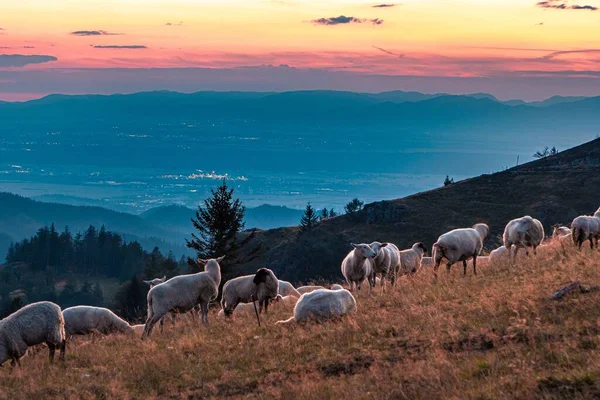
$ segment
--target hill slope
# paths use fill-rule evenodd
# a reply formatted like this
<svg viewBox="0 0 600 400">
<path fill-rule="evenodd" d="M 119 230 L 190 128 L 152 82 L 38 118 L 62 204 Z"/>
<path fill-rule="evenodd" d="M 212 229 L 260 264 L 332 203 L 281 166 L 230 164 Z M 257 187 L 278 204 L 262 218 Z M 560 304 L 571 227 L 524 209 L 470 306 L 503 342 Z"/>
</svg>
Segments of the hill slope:
<svg viewBox="0 0 600 400">
<path fill-rule="evenodd" d="M 423 241 L 429 250 L 439 235 L 457 227 L 468 227 L 477 222 L 485 222 L 490 225 L 491 233 L 486 243 L 488 249 L 496 247 L 500 242 L 500 237 L 506 224 L 510 219 L 529 214 L 541 220 L 549 234 L 550 225 L 558 222 L 568 224 L 578 215 L 593 213 L 600 204 L 600 138 L 544 160 L 539 160 L 501 172 L 465 180 L 450 186 L 391 201 L 378 202 L 367 205 L 363 211 L 354 215 L 345 215 L 321 222 L 311 234 L 299 236 L 296 227 L 259 232 L 240 252 L 239 272 L 251 271 L 264 266 L 271 268 L 282 278 L 294 281 L 304 281 L 321 277 L 327 279 L 340 278 L 339 267 L 352 242 L 390 241 L 398 244 L 400 248 L 407 248 L 417 241 Z"/>
</svg>

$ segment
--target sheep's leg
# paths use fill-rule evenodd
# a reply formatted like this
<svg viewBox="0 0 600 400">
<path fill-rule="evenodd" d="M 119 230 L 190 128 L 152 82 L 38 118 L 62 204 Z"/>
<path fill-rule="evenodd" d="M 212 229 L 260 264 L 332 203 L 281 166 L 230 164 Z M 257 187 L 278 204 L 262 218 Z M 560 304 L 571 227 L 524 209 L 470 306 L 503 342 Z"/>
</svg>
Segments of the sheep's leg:
<svg viewBox="0 0 600 400">
<path fill-rule="evenodd" d="M 60 344 L 60 353 L 59 358 L 61 362 L 63 362 L 65 361 L 66 345 L 66 340 L 63 340 Z"/>
<path fill-rule="evenodd" d="M 19 358 L 15 357 L 13 357 L 11 361 L 11 365 L 13 368 L 17 367 L 21 368 L 21 366 Z"/>
<path fill-rule="evenodd" d="M 162 334 L 164 331 L 164 318 L 161 318 L 160 321 L 160 333 Z"/>
<path fill-rule="evenodd" d="M 474 256 L 473 259 L 473 263 L 474 275 L 477 275 L 476 262 L 477 256 Z"/>
<path fill-rule="evenodd" d="M 177 317 L 177 313 L 173 312 L 171 312 L 171 321 L 173 326 L 175 326 Z"/>
<path fill-rule="evenodd" d="M 53 364 L 54 360 L 55 352 L 56 348 L 55 344 L 48 342 L 46 343 L 49 349 L 49 360 L 50 364 Z"/>
<path fill-rule="evenodd" d="M 265 314 L 268 313 L 268 305 L 269 301 L 270 300 L 266 299 L 263 301 L 264 305 L 264 312 Z"/>
<path fill-rule="evenodd" d="M 534 244 L 533 249 L 534 256 L 537 256 L 537 246 L 535 245 Z"/>
<path fill-rule="evenodd" d="M 207 302 L 201 304 L 202 320 L 205 324 L 208 324 L 208 319 L 209 303 Z"/>
<path fill-rule="evenodd" d="M 437 260 L 435 261 L 434 270 L 434 277 L 437 278 L 437 272 L 439 268 L 441 261 L 442 260 Z"/>
<path fill-rule="evenodd" d="M 464 275 L 466 275 L 467 271 L 467 262 L 468 261 L 464 260 L 463 261 Z"/>
<path fill-rule="evenodd" d="M 517 247 L 516 245 L 515 248 L 513 255 L 513 264 L 516 263 L 517 256 L 519 249 L 518 245 Z"/>
<path fill-rule="evenodd" d="M 594 244 L 593 239 L 591 236 L 589 240 L 590 244 L 590 247 L 593 251 L 594 248 Z"/>
<path fill-rule="evenodd" d="M 142 339 L 151 335 L 153 329 L 155 325 L 162 317 L 163 316 L 158 317 L 156 316 L 152 316 L 147 319 L 145 326 L 144 332 L 142 336 Z"/>
</svg>

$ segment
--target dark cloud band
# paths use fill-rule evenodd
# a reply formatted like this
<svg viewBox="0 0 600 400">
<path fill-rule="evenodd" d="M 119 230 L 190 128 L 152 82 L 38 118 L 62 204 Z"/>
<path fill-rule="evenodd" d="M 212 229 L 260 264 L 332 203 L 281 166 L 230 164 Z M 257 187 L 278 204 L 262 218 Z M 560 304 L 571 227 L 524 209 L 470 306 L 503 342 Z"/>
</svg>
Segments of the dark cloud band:
<svg viewBox="0 0 600 400">
<path fill-rule="evenodd" d="M 70 33 L 71 35 L 78 36 L 107 36 L 122 35 L 118 33 L 113 33 L 102 30 L 81 30 L 79 31 L 75 31 Z"/>
<path fill-rule="evenodd" d="M 351 16 L 347 16 L 341 15 L 337 17 L 321 18 L 313 20 L 312 23 L 319 25 L 330 26 L 337 25 L 350 24 L 354 24 L 371 23 L 375 25 L 381 25 L 384 21 L 378 18 L 372 19 L 366 19 L 358 18 Z"/>
<path fill-rule="evenodd" d="M 57 61 L 57 57 L 46 55 L 31 55 L 9 54 L 0 54 L 0 67 L 23 67 L 30 64 L 38 64 L 50 62 Z"/>
<path fill-rule="evenodd" d="M 93 47 L 97 49 L 147 49 L 148 47 L 144 45 L 94 45 Z"/>
</svg>

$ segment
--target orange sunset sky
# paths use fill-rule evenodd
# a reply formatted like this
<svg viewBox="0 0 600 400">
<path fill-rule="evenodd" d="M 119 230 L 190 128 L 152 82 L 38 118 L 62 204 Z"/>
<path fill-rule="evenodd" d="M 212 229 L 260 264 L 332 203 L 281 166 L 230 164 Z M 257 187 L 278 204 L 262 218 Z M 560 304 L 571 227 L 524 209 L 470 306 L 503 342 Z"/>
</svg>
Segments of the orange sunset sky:
<svg viewBox="0 0 600 400">
<path fill-rule="evenodd" d="M 74 93 L 162 89 L 184 90 L 179 86 L 171 86 L 180 76 L 177 71 L 184 68 L 191 90 L 210 89 L 221 90 L 214 80 L 221 82 L 224 90 L 233 90 L 239 84 L 241 90 L 282 90 L 304 88 L 326 88 L 372 91 L 401 89 L 432 91 L 457 91 L 447 82 L 469 82 L 465 90 L 480 88 L 495 92 L 501 97 L 527 97 L 528 92 L 511 94 L 501 87 L 503 79 L 516 88 L 519 78 L 526 85 L 547 81 L 554 92 L 537 91 L 528 97 L 542 97 L 549 94 L 600 94 L 600 0 L 557 1 L 503 0 L 411 0 L 376 2 L 353 0 L 246 0 L 242 1 L 170 0 L 6 0 L 0 2 L 0 98 L 15 100 L 31 98 L 51 92 Z M 145 69 L 146 78 L 136 77 L 136 85 L 131 85 L 131 70 Z M 259 76 L 256 69 L 270 69 Z M 295 86 L 288 83 L 295 79 L 302 83 Z M 103 82 L 94 87 L 88 80 Z M 293 68 L 296 75 L 281 70 Z"/>
</svg>

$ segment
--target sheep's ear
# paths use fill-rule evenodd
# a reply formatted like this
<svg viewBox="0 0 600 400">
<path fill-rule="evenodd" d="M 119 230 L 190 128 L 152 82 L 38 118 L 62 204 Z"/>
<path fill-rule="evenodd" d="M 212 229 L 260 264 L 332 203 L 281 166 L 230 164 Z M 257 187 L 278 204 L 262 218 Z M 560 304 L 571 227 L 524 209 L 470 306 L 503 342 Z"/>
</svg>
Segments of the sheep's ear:
<svg viewBox="0 0 600 400">
<path fill-rule="evenodd" d="M 151 281 L 145 280 L 143 282 L 149 285 L 151 285 Z"/>
<path fill-rule="evenodd" d="M 351 243 L 351 246 L 354 248 L 359 248 L 360 246 L 353 243 Z"/>
<path fill-rule="evenodd" d="M 207 264 L 208 262 L 209 261 L 204 259 L 198 258 L 197 261 L 198 264 L 203 265 Z"/>
<path fill-rule="evenodd" d="M 224 260 L 226 256 L 224 255 L 216 259 L 217 262 L 220 263 Z"/>
<path fill-rule="evenodd" d="M 163 276 L 162 280 L 165 281 L 166 280 L 166 276 L 167 275 Z"/>
<path fill-rule="evenodd" d="M 389 243 L 383 243 L 383 245 L 382 243 L 380 247 L 384 247 L 388 246 Z"/>
</svg>

